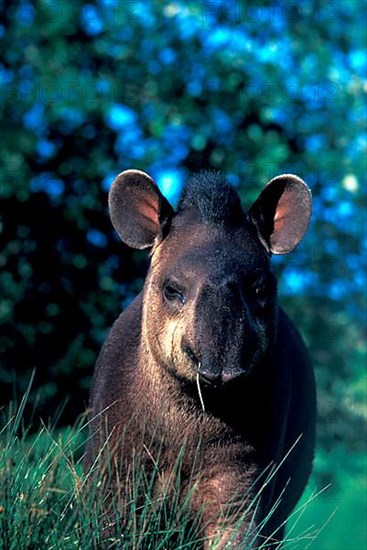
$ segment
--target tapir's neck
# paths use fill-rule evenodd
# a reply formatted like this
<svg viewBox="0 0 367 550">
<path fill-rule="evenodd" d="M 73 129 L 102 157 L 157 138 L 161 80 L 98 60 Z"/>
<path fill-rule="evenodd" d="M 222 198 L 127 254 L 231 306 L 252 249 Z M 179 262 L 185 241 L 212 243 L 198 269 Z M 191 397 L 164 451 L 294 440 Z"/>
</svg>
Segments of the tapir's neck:
<svg viewBox="0 0 367 550">
<path fill-rule="evenodd" d="M 141 374 L 138 378 L 141 412 L 140 417 L 150 419 L 152 431 L 170 440 L 171 444 L 175 440 L 178 447 L 182 444 L 182 437 L 188 438 L 192 444 L 203 439 L 214 441 L 219 441 L 225 439 L 229 436 L 246 440 L 251 444 L 258 446 L 263 444 L 258 439 L 258 434 L 265 434 L 267 426 L 266 395 L 263 400 L 254 388 L 258 381 L 244 379 L 240 384 L 234 384 L 230 387 L 215 390 L 205 387 L 201 387 L 201 398 L 196 384 L 182 383 L 162 365 L 158 364 L 152 356 L 147 346 L 143 342 L 140 349 L 141 357 L 140 364 Z M 255 424 L 259 428 L 256 436 Z M 230 400 L 232 407 L 227 407 Z M 257 395 L 256 401 L 252 398 Z"/>
</svg>

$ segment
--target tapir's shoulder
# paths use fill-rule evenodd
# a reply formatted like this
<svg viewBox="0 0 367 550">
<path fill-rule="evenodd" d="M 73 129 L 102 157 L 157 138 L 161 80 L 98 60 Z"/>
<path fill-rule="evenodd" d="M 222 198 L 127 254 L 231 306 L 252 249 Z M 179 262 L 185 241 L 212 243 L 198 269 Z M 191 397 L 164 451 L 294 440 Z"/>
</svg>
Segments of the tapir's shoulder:
<svg viewBox="0 0 367 550">
<path fill-rule="evenodd" d="M 279 370 L 279 376 L 289 382 L 289 389 L 287 411 L 283 445 L 283 455 L 292 450 L 285 467 L 280 469 L 277 480 L 278 492 L 282 491 L 288 483 L 291 476 L 293 477 L 293 489 L 288 495 L 288 499 L 284 499 L 276 514 L 281 518 L 286 518 L 300 497 L 309 477 L 314 453 L 315 442 L 316 404 L 316 391 L 314 374 L 310 358 L 304 342 L 294 323 L 282 309 L 280 312 L 276 366 Z"/>
<path fill-rule="evenodd" d="M 288 414 L 288 427 L 287 432 L 288 446 L 294 443 L 299 434 L 303 433 L 303 441 L 299 448 L 307 447 L 310 453 L 313 452 L 315 433 L 316 397 L 315 377 L 311 361 L 305 344 L 299 332 L 294 324 L 285 312 L 281 311 L 280 317 L 277 358 L 277 366 L 282 365 L 280 376 L 288 378 L 290 383 L 290 400 Z"/>
<path fill-rule="evenodd" d="M 123 389 L 122 385 L 128 383 L 130 377 L 138 364 L 138 357 L 141 334 L 142 300 L 142 293 L 140 293 L 120 315 L 113 325 L 105 341 L 98 358 L 95 369 L 91 399 L 94 401 L 102 395 L 104 401 L 110 401 L 120 396 Z"/>
<path fill-rule="evenodd" d="M 108 346 L 113 346 L 117 352 L 126 351 L 126 348 L 138 347 L 140 341 L 142 321 L 143 292 L 140 292 L 124 311 L 123 311 L 115 322 L 110 332 L 108 339 Z M 129 349 L 128 351 L 133 351 Z"/>
<path fill-rule="evenodd" d="M 290 399 L 289 410 L 288 414 L 293 418 L 293 426 L 300 425 L 305 423 L 311 427 L 314 421 L 316 406 L 316 400 L 315 379 L 311 360 L 303 338 L 293 322 L 284 310 L 280 309 L 279 313 L 278 336 L 275 352 L 275 370 L 280 381 L 288 390 Z M 299 431 L 305 431 L 305 426 Z"/>
<path fill-rule="evenodd" d="M 300 333 L 295 324 L 281 306 L 279 309 L 278 334 L 277 344 L 278 350 L 283 360 L 289 357 L 292 361 L 296 360 L 304 364 L 307 368 L 311 368 L 311 364 L 308 352 L 304 341 Z"/>
</svg>

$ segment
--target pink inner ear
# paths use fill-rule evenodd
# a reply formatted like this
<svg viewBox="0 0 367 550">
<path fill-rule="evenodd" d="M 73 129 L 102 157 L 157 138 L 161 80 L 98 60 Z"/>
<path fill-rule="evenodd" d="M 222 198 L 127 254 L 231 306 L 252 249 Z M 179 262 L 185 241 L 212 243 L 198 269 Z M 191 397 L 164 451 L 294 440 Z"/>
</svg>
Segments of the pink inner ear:
<svg viewBox="0 0 367 550">
<path fill-rule="evenodd" d="M 302 188 L 300 189 L 293 185 L 289 185 L 284 190 L 279 200 L 276 210 L 274 220 L 274 228 L 270 238 L 271 247 L 273 248 L 275 253 L 285 253 L 293 249 L 299 243 L 308 227 L 309 217 L 305 211 L 305 206 L 303 202 L 305 198 Z"/>
<path fill-rule="evenodd" d="M 135 208 L 137 213 L 144 221 L 142 222 L 146 229 L 152 232 L 152 233 L 156 233 L 159 222 L 158 215 L 158 202 L 156 198 L 148 195 L 142 199 L 138 200 Z"/>
<path fill-rule="evenodd" d="M 278 203 L 274 219 L 274 228 L 273 232 L 281 232 L 285 230 L 285 225 L 288 220 L 292 219 L 292 216 L 294 216 L 294 202 L 291 197 L 292 193 L 286 187 Z"/>
</svg>

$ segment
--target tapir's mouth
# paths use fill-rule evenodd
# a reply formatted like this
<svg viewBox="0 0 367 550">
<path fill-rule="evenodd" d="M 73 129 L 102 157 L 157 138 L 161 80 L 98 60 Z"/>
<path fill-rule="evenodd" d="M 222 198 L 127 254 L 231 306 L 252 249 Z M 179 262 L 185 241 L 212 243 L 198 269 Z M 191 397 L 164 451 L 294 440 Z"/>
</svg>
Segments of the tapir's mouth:
<svg viewBox="0 0 367 550">
<path fill-rule="evenodd" d="M 207 384 L 210 385 L 214 386 L 218 386 L 222 384 L 222 379 L 221 374 L 220 372 L 216 373 L 214 370 L 204 368 L 200 362 L 197 366 L 197 372 L 199 375 L 201 380 Z"/>
<path fill-rule="evenodd" d="M 197 371 L 201 379 L 207 384 L 216 387 L 229 383 L 245 376 L 246 375 L 246 371 L 238 369 L 232 369 L 230 368 L 221 370 L 217 373 L 216 371 L 212 371 L 207 369 L 203 369 L 201 364 L 199 364 Z"/>
<path fill-rule="evenodd" d="M 200 381 L 204 383 L 205 386 L 209 386 L 215 388 L 222 386 L 222 379 L 220 376 L 216 377 L 209 376 L 205 373 L 203 373 L 201 369 L 201 365 L 199 363 L 197 371 Z"/>
<path fill-rule="evenodd" d="M 244 376 L 248 373 L 245 370 L 234 367 L 214 368 L 209 363 L 209 366 L 205 366 L 191 347 L 185 345 L 184 351 L 188 357 L 195 366 L 196 370 L 199 375 L 202 382 L 213 387 L 218 387 L 238 379 L 239 378 Z"/>
</svg>

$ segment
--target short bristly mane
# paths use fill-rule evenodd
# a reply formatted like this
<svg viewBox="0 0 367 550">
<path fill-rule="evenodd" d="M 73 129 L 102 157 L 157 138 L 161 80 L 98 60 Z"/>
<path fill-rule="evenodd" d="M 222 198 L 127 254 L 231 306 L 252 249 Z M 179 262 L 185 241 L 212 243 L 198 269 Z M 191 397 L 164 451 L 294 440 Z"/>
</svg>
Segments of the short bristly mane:
<svg viewBox="0 0 367 550">
<path fill-rule="evenodd" d="M 233 222 L 243 218 L 244 214 L 241 205 L 240 199 L 236 190 L 218 172 L 202 171 L 190 178 L 184 187 L 178 207 L 178 213 L 182 212 L 190 207 L 194 207 L 198 208 L 202 222 L 208 224 L 224 224 Z"/>
</svg>

